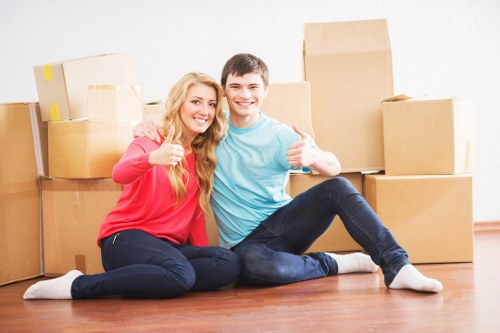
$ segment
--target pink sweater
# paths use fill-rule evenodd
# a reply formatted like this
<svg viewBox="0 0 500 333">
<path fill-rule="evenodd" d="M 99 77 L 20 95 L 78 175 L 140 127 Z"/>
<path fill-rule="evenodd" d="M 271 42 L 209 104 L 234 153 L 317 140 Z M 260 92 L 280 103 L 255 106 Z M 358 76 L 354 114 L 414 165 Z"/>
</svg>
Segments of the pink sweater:
<svg viewBox="0 0 500 333">
<path fill-rule="evenodd" d="M 122 230 L 133 229 L 141 230 L 158 238 L 163 238 L 178 244 L 184 244 L 189 241 L 191 245 L 202 246 L 208 245 L 204 213 L 198 203 L 199 191 L 195 169 L 195 156 L 193 152 L 187 155 L 187 170 L 189 174 L 189 180 L 187 184 L 187 195 L 178 207 L 174 207 L 175 203 L 175 197 L 169 179 L 167 168 L 160 166 L 153 166 L 149 164 L 149 153 L 158 148 L 160 144 L 143 137 L 137 137 L 128 147 L 125 153 L 113 169 L 112 177 L 115 182 L 123 184 L 123 191 L 116 205 L 106 217 L 101 227 L 97 242 L 100 244 L 100 240 Z"/>
</svg>

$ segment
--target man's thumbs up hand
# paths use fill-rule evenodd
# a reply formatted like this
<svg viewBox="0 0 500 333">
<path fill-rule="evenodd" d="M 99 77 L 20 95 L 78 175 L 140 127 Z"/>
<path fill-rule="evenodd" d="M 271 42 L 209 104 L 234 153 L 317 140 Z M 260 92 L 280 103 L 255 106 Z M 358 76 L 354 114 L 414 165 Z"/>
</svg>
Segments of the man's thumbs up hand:
<svg viewBox="0 0 500 333">
<path fill-rule="evenodd" d="M 287 156 L 288 161 L 291 166 L 304 167 L 308 167 L 315 163 L 317 157 L 316 146 L 313 139 L 307 134 L 294 125 L 293 130 L 300 136 L 301 140 L 292 143 L 288 151 Z"/>
</svg>

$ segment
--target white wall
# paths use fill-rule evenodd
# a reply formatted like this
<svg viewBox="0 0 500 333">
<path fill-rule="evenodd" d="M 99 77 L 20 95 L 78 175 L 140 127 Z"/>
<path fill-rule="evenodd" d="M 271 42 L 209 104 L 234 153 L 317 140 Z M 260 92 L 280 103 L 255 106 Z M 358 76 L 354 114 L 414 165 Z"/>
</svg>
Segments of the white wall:
<svg viewBox="0 0 500 333">
<path fill-rule="evenodd" d="M 303 23 L 383 18 L 387 18 L 392 46 L 396 93 L 406 93 L 412 95 L 434 94 L 451 96 L 456 95 L 473 100 L 477 107 L 476 122 L 476 157 L 474 178 L 474 221 L 500 221 L 500 179 L 496 172 L 500 166 L 500 1 L 492 0 L 312 0 L 308 1 L 290 0 L 82 0 L 0 0 L 0 102 L 35 101 L 37 97 L 32 65 L 97 54 L 115 52 L 128 52 L 134 55 L 138 69 L 139 83 L 143 88 L 145 101 L 161 100 L 175 80 L 188 71 L 196 70 L 205 72 L 218 79 L 223 63 L 236 52 L 252 52 L 267 62 L 271 71 L 271 82 L 303 81 L 302 62 Z"/>
</svg>

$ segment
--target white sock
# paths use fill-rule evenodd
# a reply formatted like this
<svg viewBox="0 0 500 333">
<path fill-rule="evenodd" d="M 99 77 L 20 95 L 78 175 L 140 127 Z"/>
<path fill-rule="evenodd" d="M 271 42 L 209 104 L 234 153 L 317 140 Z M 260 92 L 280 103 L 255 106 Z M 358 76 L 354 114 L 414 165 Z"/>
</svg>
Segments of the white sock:
<svg viewBox="0 0 500 333">
<path fill-rule="evenodd" d="M 73 270 L 60 277 L 48 280 L 40 281 L 34 284 L 28 288 L 24 294 L 23 299 L 72 299 L 71 292 L 71 288 L 73 281 L 79 276 L 84 274 L 77 270 Z"/>
<path fill-rule="evenodd" d="M 389 286 L 389 288 L 394 289 L 410 289 L 418 291 L 431 292 L 439 292 L 444 288 L 440 281 L 430 278 L 425 276 L 420 272 L 411 264 L 406 264 L 408 265 L 403 266 Z"/>
<path fill-rule="evenodd" d="M 368 255 L 361 253 L 357 252 L 343 255 L 332 253 L 325 253 L 330 256 L 337 261 L 338 269 L 338 274 L 355 273 L 359 273 L 363 272 L 370 273 L 378 271 L 379 266 L 374 263 Z"/>
</svg>

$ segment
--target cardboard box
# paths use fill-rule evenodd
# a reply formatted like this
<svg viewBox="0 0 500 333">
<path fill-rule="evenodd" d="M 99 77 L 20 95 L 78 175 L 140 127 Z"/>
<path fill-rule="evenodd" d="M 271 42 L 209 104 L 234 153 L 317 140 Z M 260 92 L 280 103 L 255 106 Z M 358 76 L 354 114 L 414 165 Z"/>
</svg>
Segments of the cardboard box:
<svg viewBox="0 0 500 333">
<path fill-rule="evenodd" d="M 165 103 L 160 101 L 156 102 L 153 102 L 144 104 L 143 107 L 143 120 L 150 120 L 154 121 L 157 125 L 161 126 L 163 122 L 163 116 L 165 112 Z"/>
<path fill-rule="evenodd" d="M 313 138 L 315 138 L 315 133 L 312 125 L 311 112 L 311 92 L 310 83 L 306 81 L 299 82 L 275 83 L 269 83 L 267 95 L 261 107 L 262 112 L 274 119 L 289 126 L 295 125 L 300 129 L 309 134 Z M 223 109 L 228 109 L 227 99 L 223 98 Z"/>
<path fill-rule="evenodd" d="M 41 258 L 41 227 L 40 192 L 36 180 L 29 184 L 19 184 L 19 191 L 8 193 L 3 192 L 0 195 L 0 285 L 36 277 L 42 275 Z"/>
<path fill-rule="evenodd" d="M 301 82 L 277 83 L 270 83 L 268 89 L 268 94 L 264 100 L 261 108 L 264 113 L 284 124 L 291 126 L 296 125 L 298 128 L 307 133 L 313 138 L 315 138 L 315 133 L 313 129 L 311 115 L 311 90 L 309 81 Z"/>
<path fill-rule="evenodd" d="M 316 252 L 320 251 L 325 252 L 352 251 L 357 251 L 362 250 L 361 246 L 354 241 L 348 233 L 343 224 L 340 218 L 336 215 L 329 229 L 313 243 L 307 252 Z M 290 186 L 291 196 L 294 197 L 312 187 L 330 178 L 317 175 L 292 175 L 290 179 Z M 358 190 L 361 194 L 362 188 L 362 173 L 347 173 L 340 176 L 347 178 Z"/>
<path fill-rule="evenodd" d="M 322 149 L 333 152 L 342 163 L 342 172 L 352 172 L 378 170 L 384 170 L 384 157 L 381 101 L 389 96 L 393 96 L 393 79 L 391 47 L 388 32 L 386 20 L 368 20 L 364 21 L 320 23 L 309 23 L 305 25 L 304 59 L 305 69 L 305 79 L 311 83 L 312 122 L 317 143 Z"/>
<path fill-rule="evenodd" d="M 401 95 L 386 100 L 382 103 L 383 113 L 385 157 L 385 175 L 458 174 L 472 171 L 473 165 L 472 161 L 474 122 L 473 111 L 471 103 L 457 98 L 433 99 L 416 99 Z"/>
<path fill-rule="evenodd" d="M 119 160 L 130 143 L 133 139 L 132 131 L 137 122 L 124 120 L 107 121 L 103 120 L 75 120 L 71 121 L 49 122 L 49 177 L 54 178 L 107 178 L 111 177 L 113 167 Z"/>
<path fill-rule="evenodd" d="M 106 54 L 87 57 L 34 66 L 34 72 L 43 121 L 52 121 L 87 118 L 87 100 L 88 86 L 93 84 L 118 85 L 136 85 L 136 69 L 131 54 L 121 53 L 116 54 Z"/>
<path fill-rule="evenodd" d="M 106 216 L 114 207 L 122 191 L 122 185 L 114 183 L 111 179 L 80 180 L 52 179 L 43 178 L 42 185 L 43 220 L 45 276 L 59 276 L 73 269 L 77 269 L 87 274 L 94 274 L 103 272 L 100 249 L 96 243 L 100 227 Z"/>
<path fill-rule="evenodd" d="M 9 103 L 0 105 L 0 142 L 4 143 L 0 147 L 0 154 L 2 158 L 0 174 L 0 285 L 1 285 L 42 275 L 41 260 L 41 252 L 40 195 L 36 151 L 41 151 L 41 147 L 35 143 L 35 138 L 40 136 L 32 122 L 36 115 L 37 103 Z"/>
<path fill-rule="evenodd" d="M 142 89 L 138 86 L 114 85 L 88 85 L 88 119 L 109 120 L 142 120 L 143 115 L 142 106 Z"/>
<path fill-rule="evenodd" d="M 398 242 L 407 252 L 411 262 L 418 263 L 473 262 L 472 176 L 463 174 L 461 175 L 397 176 L 377 175 L 367 175 L 365 181 L 365 195 L 367 200 Z"/>
</svg>

